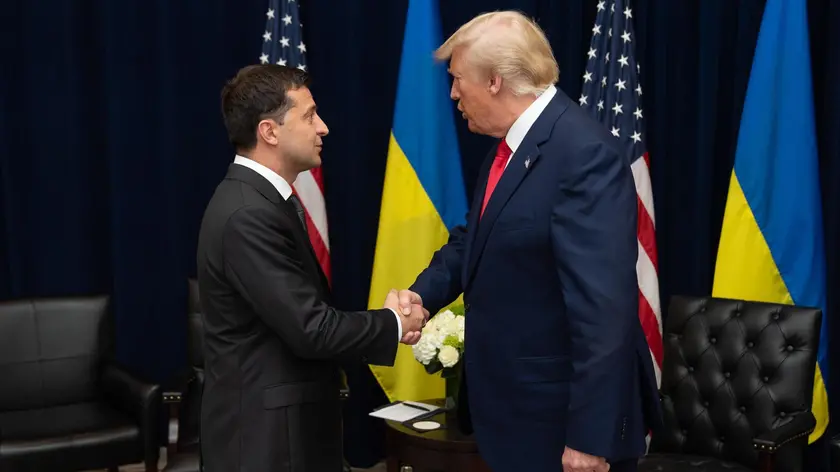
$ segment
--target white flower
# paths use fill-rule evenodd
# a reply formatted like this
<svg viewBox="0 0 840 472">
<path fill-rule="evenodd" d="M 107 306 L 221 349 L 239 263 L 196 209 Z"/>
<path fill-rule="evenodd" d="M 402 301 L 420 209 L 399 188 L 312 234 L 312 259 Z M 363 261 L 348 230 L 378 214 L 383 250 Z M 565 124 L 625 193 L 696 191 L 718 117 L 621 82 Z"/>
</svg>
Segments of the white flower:
<svg viewBox="0 0 840 472">
<path fill-rule="evenodd" d="M 459 358 L 459 353 L 457 349 L 451 346 L 446 345 L 441 348 L 439 353 L 438 358 L 442 365 L 446 368 L 452 367 L 458 362 Z"/>
<path fill-rule="evenodd" d="M 430 320 L 423 329 L 421 339 L 426 339 L 433 345 L 435 349 L 440 349 L 446 336 L 449 334 L 447 324 L 447 320 L 445 317 L 438 320 L 438 315 Z"/>
<path fill-rule="evenodd" d="M 413 354 L 416 360 L 427 366 L 435 357 L 438 349 L 434 344 L 432 337 L 428 337 L 423 333 L 419 342 L 412 346 Z"/>
<path fill-rule="evenodd" d="M 465 323 L 465 319 L 462 315 L 456 318 L 455 323 L 456 326 L 455 331 L 458 337 L 459 342 L 464 343 Z"/>
<path fill-rule="evenodd" d="M 437 320 L 438 324 L 445 326 L 452 322 L 452 321 L 458 317 L 450 310 L 445 311 L 440 313 L 433 318 Z"/>
<path fill-rule="evenodd" d="M 446 310 L 437 314 L 429 320 L 422 330 L 422 335 L 420 341 L 412 347 L 414 358 L 426 366 L 436 359 L 446 368 L 451 368 L 459 362 L 460 352 L 463 348 L 465 325 L 465 318 L 454 314 L 451 310 Z M 444 341 L 448 338 L 451 345 L 443 346 Z"/>
</svg>

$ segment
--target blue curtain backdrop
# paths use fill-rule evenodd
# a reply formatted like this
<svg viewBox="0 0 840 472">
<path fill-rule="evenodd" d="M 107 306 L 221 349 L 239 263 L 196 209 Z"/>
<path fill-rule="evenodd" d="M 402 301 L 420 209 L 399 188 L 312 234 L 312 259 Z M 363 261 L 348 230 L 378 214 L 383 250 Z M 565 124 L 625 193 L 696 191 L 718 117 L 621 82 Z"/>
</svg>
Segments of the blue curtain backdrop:
<svg viewBox="0 0 840 472">
<path fill-rule="evenodd" d="M 163 381 L 184 363 L 186 278 L 195 274 L 195 241 L 204 205 L 232 158 L 219 113 L 219 88 L 240 67 L 257 61 L 267 0 L 126 0 L 57 0 L 48 3 L 16 0 L 6 3 L 0 21 L 0 38 L 4 45 L 0 101 L 0 299 L 105 292 L 114 294 L 120 358 L 150 377 Z M 656 207 L 662 296 L 710 293 L 714 261 L 744 95 L 764 2 L 757 0 L 635 0 L 634 11 Z M 301 0 L 314 95 L 332 132 L 325 140 L 324 171 L 333 256 L 335 295 L 339 305 L 353 310 L 366 304 L 407 0 Z M 840 67 L 840 2 L 813 0 L 809 2 L 814 82 L 825 223 L 830 315 L 840 316 L 840 189 L 840 91 L 836 85 Z M 537 18 L 549 36 L 561 67 L 560 88 L 577 98 L 595 12 L 595 0 L 462 0 L 440 2 L 445 35 L 481 11 L 515 8 Z M 355 465 L 369 465 L 383 454 L 382 424 L 366 417 L 367 410 L 385 398 L 365 366 L 348 366 L 353 395 L 347 413 L 347 455 Z M 490 142 L 472 134 L 458 121 L 466 189 L 472 195 L 478 166 Z M 832 345 L 829 389 L 834 399 L 832 417 L 840 418 L 840 341 Z M 840 340 L 840 323 L 829 323 L 829 335 Z"/>
</svg>

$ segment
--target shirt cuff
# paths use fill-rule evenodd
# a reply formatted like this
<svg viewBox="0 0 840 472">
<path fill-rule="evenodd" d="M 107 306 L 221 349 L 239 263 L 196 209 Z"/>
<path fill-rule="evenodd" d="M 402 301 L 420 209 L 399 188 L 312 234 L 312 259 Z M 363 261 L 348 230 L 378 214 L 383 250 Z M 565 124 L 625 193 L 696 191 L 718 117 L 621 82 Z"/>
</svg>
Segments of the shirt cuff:
<svg viewBox="0 0 840 472">
<path fill-rule="evenodd" d="M 400 342 L 403 336 L 402 331 L 401 317 L 397 312 L 397 311 L 391 308 L 389 308 L 394 314 L 397 320 L 398 332 L 398 342 Z"/>
</svg>

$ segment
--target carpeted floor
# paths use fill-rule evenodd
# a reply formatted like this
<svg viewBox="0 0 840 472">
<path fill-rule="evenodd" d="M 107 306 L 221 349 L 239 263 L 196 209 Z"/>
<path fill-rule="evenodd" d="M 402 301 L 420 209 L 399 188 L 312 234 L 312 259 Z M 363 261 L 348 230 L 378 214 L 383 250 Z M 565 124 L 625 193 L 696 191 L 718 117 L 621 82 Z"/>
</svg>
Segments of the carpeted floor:
<svg viewBox="0 0 840 472">
<path fill-rule="evenodd" d="M 384 462 L 370 468 L 363 469 L 359 468 L 353 468 L 353 472 L 385 472 L 386 468 Z M 135 465 L 128 465 L 120 467 L 120 472 L 144 472 L 145 470 L 142 464 L 137 464 Z M 162 469 L 166 463 L 166 452 L 165 448 L 161 448 L 161 457 L 159 463 L 159 469 Z M 95 470 L 97 471 L 86 471 L 89 472 L 106 472 L 104 471 Z"/>
</svg>

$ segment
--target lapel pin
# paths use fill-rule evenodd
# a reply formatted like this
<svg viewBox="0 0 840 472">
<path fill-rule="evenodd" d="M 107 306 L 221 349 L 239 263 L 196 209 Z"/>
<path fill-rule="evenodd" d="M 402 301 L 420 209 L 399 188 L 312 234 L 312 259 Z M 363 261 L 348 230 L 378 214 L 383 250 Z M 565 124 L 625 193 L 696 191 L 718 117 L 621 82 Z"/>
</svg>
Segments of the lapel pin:
<svg viewBox="0 0 840 472">
<path fill-rule="evenodd" d="M 530 158 L 527 158 L 524 163 L 525 168 L 528 169 L 530 165 Z"/>
</svg>

